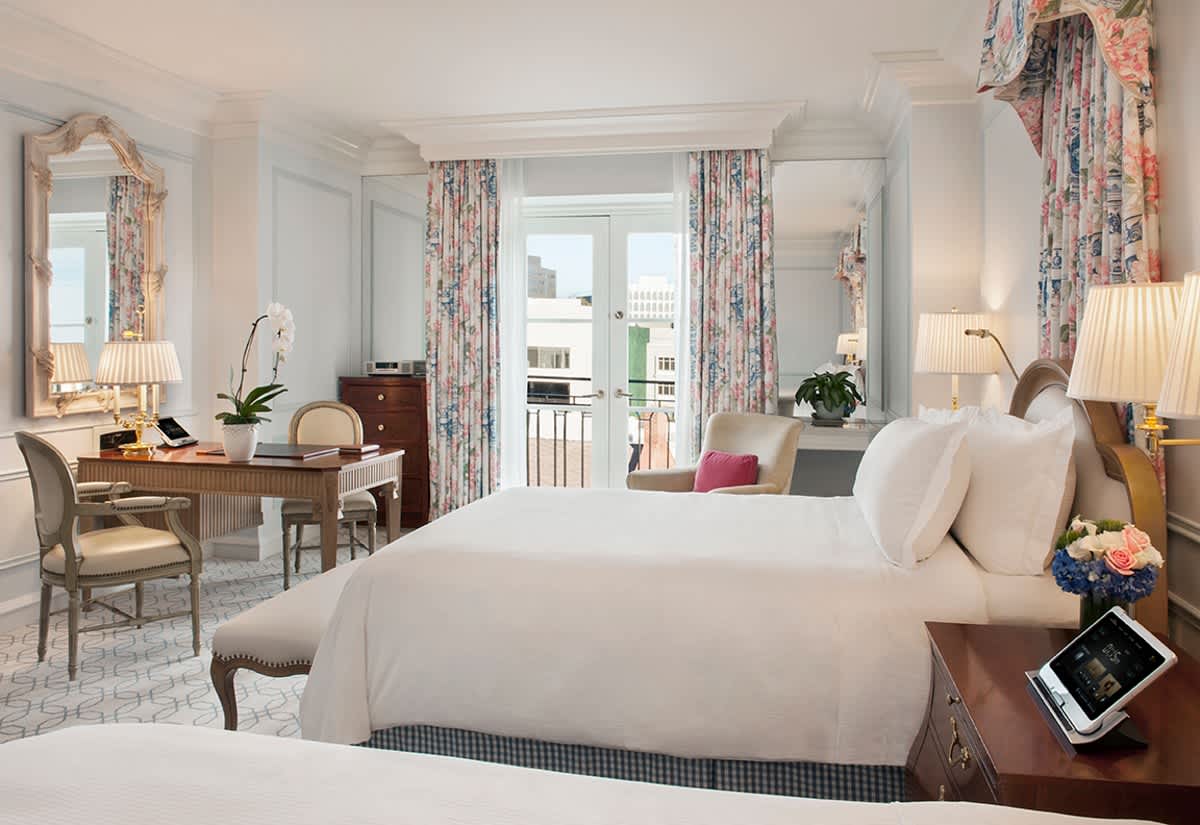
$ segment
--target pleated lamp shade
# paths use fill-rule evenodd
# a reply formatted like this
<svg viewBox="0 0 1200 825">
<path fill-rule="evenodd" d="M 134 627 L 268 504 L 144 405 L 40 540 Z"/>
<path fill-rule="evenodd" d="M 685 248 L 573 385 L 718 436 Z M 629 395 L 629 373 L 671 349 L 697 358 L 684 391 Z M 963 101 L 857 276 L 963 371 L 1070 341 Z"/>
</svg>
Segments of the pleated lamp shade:
<svg viewBox="0 0 1200 825">
<path fill-rule="evenodd" d="M 921 313 L 919 320 L 914 372 L 937 374 L 990 374 L 996 371 L 994 349 L 990 341 L 976 336 L 967 335 L 966 330 L 988 327 L 986 316 L 979 313 Z"/>
<path fill-rule="evenodd" d="M 1168 356 L 1164 380 L 1157 411 L 1158 415 L 1174 418 L 1200 418 L 1200 271 L 1186 275 L 1176 325 Z"/>
<path fill-rule="evenodd" d="M 1176 324 L 1181 283 L 1156 283 L 1088 287 L 1083 319 L 1079 331 L 1067 394 L 1071 398 L 1099 401 L 1142 403 L 1157 402 L 1161 392 L 1171 336 Z"/>
<path fill-rule="evenodd" d="M 838 335 L 835 352 L 839 355 L 846 355 L 853 356 L 857 354 L 858 343 L 857 334 L 853 333 L 843 333 Z"/>
<path fill-rule="evenodd" d="M 82 384 L 91 382 L 92 378 L 90 366 L 85 348 L 82 343 L 51 343 L 49 349 L 53 356 L 53 373 L 50 381 L 55 384 Z"/>
<path fill-rule="evenodd" d="M 178 383 L 182 381 L 181 367 L 173 344 L 169 341 L 147 341 L 123 340 L 106 342 L 102 351 L 96 376 L 96 383 L 103 386 Z"/>
</svg>

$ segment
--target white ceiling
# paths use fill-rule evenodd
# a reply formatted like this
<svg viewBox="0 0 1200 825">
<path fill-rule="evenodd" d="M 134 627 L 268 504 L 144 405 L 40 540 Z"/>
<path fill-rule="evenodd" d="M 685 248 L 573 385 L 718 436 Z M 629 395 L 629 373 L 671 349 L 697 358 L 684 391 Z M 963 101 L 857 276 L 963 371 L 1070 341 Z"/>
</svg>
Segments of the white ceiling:
<svg viewBox="0 0 1200 825">
<path fill-rule="evenodd" d="M 215 93 L 271 92 L 304 110 L 370 137 L 385 133 L 382 124 L 419 118 L 503 115 L 594 109 L 804 101 L 804 119 L 822 121 L 859 119 L 878 70 L 880 53 L 937 52 L 961 24 L 962 6 L 942 0 L 748 0 L 612 0 L 602 3 L 567 0 L 524 0 L 519 5 L 483 0 L 424 2 L 284 0 L 127 0 L 117 5 L 89 0 L 13 0 L 11 6 L 103 44 L 120 58 L 148 64 Z"/>
<path fill-rule="evenodd" d="M 868 182 L 881 173 L 882 160 L 856 161 L 798 161 L 775 164 L 773 177 L 774 235 L 778 241 L 801 240 L 833 241 L 851 230 L 857 221 Z"/>
</svg>

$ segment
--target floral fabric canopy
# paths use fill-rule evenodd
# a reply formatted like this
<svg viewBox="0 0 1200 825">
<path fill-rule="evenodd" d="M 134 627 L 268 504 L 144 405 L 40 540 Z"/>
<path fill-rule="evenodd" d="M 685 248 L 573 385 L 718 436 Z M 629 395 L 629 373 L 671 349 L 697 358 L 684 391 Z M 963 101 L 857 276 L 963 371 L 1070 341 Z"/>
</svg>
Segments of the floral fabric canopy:
<svg viewBox="0 0 1200 825">
<path fill-rule="evenodd" d="M 1105 62 L 1131 96 L 1140 101 L 1150 101 L 1153 95 L 1153 81 L 1149 63 L 1153 29 L 1148 0 L 992 0 L 986 22 L 978 81 L 980 92 L 997 89 L 996 98 L 1011 102 L 1023 121 L 1036 148 L 1041 152 L 1043 121 L 1043 91 L 1054 67 L 1048 65 L 1050 32 L 1045 24 L 1079 14 L 1087 14 L 1095 29 Z"/>
</svg>

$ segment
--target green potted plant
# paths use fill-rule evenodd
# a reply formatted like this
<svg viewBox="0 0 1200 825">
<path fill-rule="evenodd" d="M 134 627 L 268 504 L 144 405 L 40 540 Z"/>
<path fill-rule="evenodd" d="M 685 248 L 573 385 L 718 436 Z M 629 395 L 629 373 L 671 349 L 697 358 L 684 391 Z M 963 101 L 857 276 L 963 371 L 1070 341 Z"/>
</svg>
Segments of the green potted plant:
<svg viewBox="0 0 1200 825">
<path fill-rule="evenodd" d="M 797 403 L 807 403 L 812 407 L 814 420 L 823 421 L 840 421 L 850 414 L 863 399 L 858 390 L 852 372 L 825 372 L 814 374 L 802 382 L 795 396 Z"/>
<path fill-rule="evenodd" d="M 259 423 L 268 420 L 263 413 L 271 412 L 270 403 L 287 389 L 276 381 L 280 365 L 285 362 L 295 340 L 295 325 L 291 311 L 276 302 L 267 307 L 267 311 L 253 322 L 243 353 L 240 379 L 235 390 L 232 385 L 232 369 L 230 375 L 231 393 L 218 393 L 216 398 L 230 402 L 234 410 L 217 413 L 215 418 L 222 423 L 223 446 L 226 457 L 232 461 L 249 461 L 254 455 L 257 445 Z M 273 357 L 271 380 L 266 384 L 254 387 L 244 393 L 244 386 L 248 370 L 248 361 L 259 326 L 264 320 L 270 323 Z"/>
</svg>

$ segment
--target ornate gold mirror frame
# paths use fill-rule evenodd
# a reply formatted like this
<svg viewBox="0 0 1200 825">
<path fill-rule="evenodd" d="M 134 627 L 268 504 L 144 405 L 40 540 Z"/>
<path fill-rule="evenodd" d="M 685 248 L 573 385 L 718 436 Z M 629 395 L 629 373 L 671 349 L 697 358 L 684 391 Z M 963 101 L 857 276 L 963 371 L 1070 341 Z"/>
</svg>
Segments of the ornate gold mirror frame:
<svg viewBox="0 0 1200 825">
<path fill-rule="evenodd" d="M 51 157 L 73 154 L 90 136 L 97 135 L 106 140 L 125 169 L 148 186 L 144 233 L 145 252 L 142 284 L 144 303 L 144 331 L 146 339 L 157 339 L 161 336 L 163 282 L 166 272 L 164 259 L 163 204 L 167 194 L 163 169 L 143 157 L 136 144 L 115 121 L 104 115 L 84 114 L 75 117 L 49 134 L 25 136 L 25 190 L 26 412 L 30 417 L 60 416 L 64 414 L 95 413 L 111 409 L 111 400 L 105 390 L 97 389 L 74 394 L 65 399 L 50 392 L 55 359 L 50 347 L 50 317 L 49 292 L 53 274 L 49 258 L 49 211 L 53 182 L 50 164 Z"/>
</svg>

